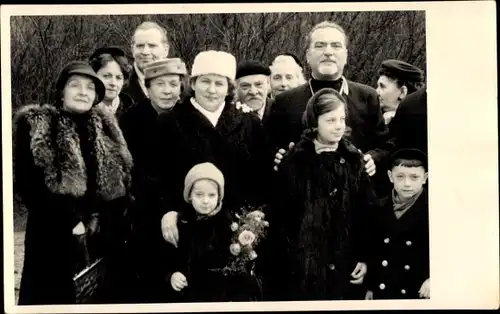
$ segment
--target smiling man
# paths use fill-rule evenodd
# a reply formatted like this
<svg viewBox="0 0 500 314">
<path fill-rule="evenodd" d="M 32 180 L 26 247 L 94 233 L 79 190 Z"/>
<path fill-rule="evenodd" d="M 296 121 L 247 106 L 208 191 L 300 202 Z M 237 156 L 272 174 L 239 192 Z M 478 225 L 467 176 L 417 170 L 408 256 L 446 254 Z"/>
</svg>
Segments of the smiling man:
<svg viewBox="0 0 500 314">
<path fill-rule="evenodd" d="M 169 51 L 169 44 L 167 36 L 167 31 L 155 22 L 146 21 L 139 25 L 136 29 L 132 37 L 131 49 L 134 59 L 134 64 L 132 73 L 128 85 L 124 88 L 123 92 L 130 96 L 134 101 L 134 103 L 142 102 L 148 98 L 148 92 L 145 85 L 144 74 L 144 69 L 148 63 L 161 59 L 166 59 Z"/>
<path fill-rule="evenodd" d="M 365 163 L 365 171 L 372 176 L 376 173 L 376 166 L 389 153 L 384 149 L 388 131 L 383 119 L 379 101 L 375 89 L 363 84 L 350 81 L 343 76 L 344 68 L 347 62 L 348 50 L 348 38 L 343 28 L 336 23 L 325 21 L 314 26 L 308 35 L 306 56 L 311 72 L 311 79 L 306 83 L 277 95 L 269 120 L 270 134 L 276 148 L 287 148 L 290 142 L 298 141 L 304 128 L 302 124 L 302 116 L 309 98 L 317 91 L 323 88 L 333 88 L 342 94 L 347 102 L 347 124 L 351 130 L 346 136 L 355 146 L 363 152 Z"/>
</svg>

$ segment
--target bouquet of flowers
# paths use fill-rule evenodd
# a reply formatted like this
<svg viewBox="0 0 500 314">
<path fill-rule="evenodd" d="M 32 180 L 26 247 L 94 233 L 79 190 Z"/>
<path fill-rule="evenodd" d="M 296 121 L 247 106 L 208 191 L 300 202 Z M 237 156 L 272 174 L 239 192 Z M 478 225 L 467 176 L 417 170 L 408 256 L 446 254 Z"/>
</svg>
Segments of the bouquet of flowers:
<svg viewBox="0 0 500 314">
<path fill-rule="evenodd" d="M 253 263 L 258 256 L 255 250 L 260 242 L 265 238 L 266 230 L 269 225 L 269 222 L 265 220 L 264 206 L 253 208 L 250 206 L 246 206 L 241 209 L 241 213 L 235 215 L 236 220 L 230 226 L 231 230 L 233 231 L 232 242 L 228 249 L 229 249 L 233 257 L 228 265 L 222 270 L 224 274 L 231 274 L 247 272 L 249 268 L 253 268 Z"/>
</svg>

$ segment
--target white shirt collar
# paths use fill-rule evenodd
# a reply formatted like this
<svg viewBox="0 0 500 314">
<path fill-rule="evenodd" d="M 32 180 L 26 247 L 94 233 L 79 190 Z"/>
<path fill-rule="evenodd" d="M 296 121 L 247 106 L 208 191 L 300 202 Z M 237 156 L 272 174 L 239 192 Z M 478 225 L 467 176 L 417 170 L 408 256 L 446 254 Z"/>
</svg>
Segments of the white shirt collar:
<svg viewBox="0 0 500 314">
<path fill-rule="evenodd" d="M 145 84 L 145 77 L 143 72 L 137 67 L 137 63 L 135 61 L 133 65 L 138 78 L 138 80 L 139 84 L 145 95 L 145 96 L 149 98 L 148 92 L 146 87 Z"/>
<path fill-rule="evenodd" d="M 190 100 L 192 105 L 206 117 L 211 123 L 214 127 L 216 126 L 219 119 L 225 106 L 224 102 L 216 111 L 212 112 L 205 109 L 200 105 L 197 103 L 194 97 L 191 97 Z"/>
<path fill-rule="evenodd" d="M 342 81 L 342 85 L 339 92 L 340 92 L 341 95 L 348 95 L 349 93 L 349 89 L 347 79 L 343 76 L 341 77 Z M 308 82 L 311 91 L 311 95 L 314 95 L 314 92 L 312 88 L 311 81 L 310 79 Z"/>
</svg>

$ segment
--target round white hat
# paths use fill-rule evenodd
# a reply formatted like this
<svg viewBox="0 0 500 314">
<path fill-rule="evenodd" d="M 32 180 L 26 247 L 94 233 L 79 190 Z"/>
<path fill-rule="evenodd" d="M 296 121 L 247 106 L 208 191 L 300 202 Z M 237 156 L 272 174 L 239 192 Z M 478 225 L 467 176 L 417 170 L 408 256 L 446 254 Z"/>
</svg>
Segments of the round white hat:
<svg viewBox="0 0 500 314">
<path fill-rule="evenodd" d="M 201 52 L 195 57 L 191 73 L 191 77 L 209 74 L 215 74 L 227 77 L 231 80 L 235 80 L 236 72 L 236 59 L 232 54 L 221 51 L 209 50 Z"/>
</svg>

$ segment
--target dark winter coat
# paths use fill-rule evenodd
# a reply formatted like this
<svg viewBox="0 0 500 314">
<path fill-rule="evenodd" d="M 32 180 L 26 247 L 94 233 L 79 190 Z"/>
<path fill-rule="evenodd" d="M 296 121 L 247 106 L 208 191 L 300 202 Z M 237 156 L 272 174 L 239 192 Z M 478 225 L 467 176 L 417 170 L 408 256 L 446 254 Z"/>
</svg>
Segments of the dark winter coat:
<svg viewBox="0 0 500 314">
<path fill-rule="evenodd" d="M 179 215 L 179 242 L 177 250 L 169 243 L 165 242 L 161 248 L 164 253 L 161 259 L 164 266 L 162 273 L 165 283 L 169 288 L 172 301 L 181 302 L 218 302 L 241 301 L 260 301 L 260 289 L 259 282 L 254 272 L 249 269 L 247 273 L 223 275 L 222 269 L 229 264 L 232 257 L 229 249 L 231 242 L 232 233 L 230 226 L 233 221 L 228 211 L 224 208 L 213 217 L 197 219 L 194 214 L 195 210 L 190 206 L 186 206 L 185 214 L 189 212 L 189 215 Z M 179 271 L 186 277 L 188 286 L 180 292 L 173 290 L 170 282 L 172 274 Z"/>
<path fill-rule="evenodd" d="M 370 235 L 365 233 L 366 217 L 369 204 L 374 198 L 368 177 L 364 171 L 362 157 L 355 146 L 344 140 L 340 142 L 336 152 L 316 153 L 313 141 L 316 135 L 313 132 L 306 134 L 281 164 L 274 187 L 276 192 L 270 213 L 270 242 L 273 246 L 273 261 L 275 268 L 272 273 L 270 294 L 276 294 L 270 299 L 279 300 L 331 300 L 348 298 L 350 275 L 357 263 L 366 261 L 366 240 Z"/>
<path fill-rule="evenodd" d="M 139 82 L 139 78 L 134 67 L 126 85 L 123 87 L 122 92 L 123 93 L 127 95 L 132 99 L 134 104 L 141 103 L 146 100 L 148 99 L 148 97 L 144 92 L 141 87 Z"/>
<path fill-rule="evenodd" d="M 134 299 L 136 303 L 145 302 L 153 302 L 152 295 L 158 291 L 158 287 L 154 284 L 157 274 L 151 273 L 149 251 L 151 247 L 158 247 L 153 243 L 162 244 L 157 242 L 161 236 L 160 219 L 158 214 L 159 202 L 159 194 L 157 190 L 158 172 L 154 165 L 158 133 L 157 124 L 158 126 L 159 115 L 152 105 L 149 99 L 145 99 L 142 103 L 135 104 L 122 118 L 120 122 L 126 142 L 134 160 L 134 165 L 132 173 L 132 192 L 136 200 L 132 220 L 132 234 L 128 244 L 129 260 L 137 282 L 133 283 L 137 288 L 129 299 Z"/>
<path fill-rule="evenodd" d="M 366 279 L 367 286 L 374 294 L 374 299 L 419 299 L 418 292 L 425 280 L 429 278 L 429 234 L 428 195 L 425 189 L 414 204 L 398 220 L 394 214 L 392 198 L 385 199 L 380 206 L 372 213 L 371 226 L 373 230 L 373 235 L 370 247 L 370 257 Z"/>
<path fill-rule="evenodd" d="M 120 101 L 120 103 L 116 112 L 115 115 L 120 124 L 120 128 L 122 124 L 121 121 L 123 116 L 132 108 L 133 108 L 134 102 L 132 98 L 126 94 L 124 93 L 120 93 L 119 97 Z"/>
<path fill-rule="evenodd" d="M 110 254 L 122 243 L 126 229 L 122 224 L 126 210 L 130 205 L 129 193 L 131 178 L 132 159 L 114 116 L 96 106 L 86 113 L 78 115 L 71 114 L 49 105 L 30 105 L 19 110 L 14 117 L 14 192 L 20 196 L 28 211 L 28 218 L 26 231 L 24 264 L 19 297 L 19 305 L 38 304 L 70 304 L 76 302 L 76 298 L 73 276 L 86 265 L 82 261 L 80 246 L 72 231 L 79 221 L 87 225 L 92 214 L 99 215 L 101 232 L 97 235 L 90 237 L 88 243 L 97 243 L 89 248 L 90 253 L 95 252 L 97 257 L 103 254 Z"/>
<path fill-rule="evenodd" d="M 343 94 L 347 102 L 347 124 L 352 130 L 350 135 L 346 136 L 352 143 L 364 153 L 372 154 L 371 155 L 377 164 L 387 153 L 384 148 L 384 144 L 387 140 L 388 130 L 383 118 L 376 92 L 373 88 L 356 82 L 348 81 L 348 95 Z M 294 88 L 286 91 L 276 96 L 269 120 L 270 130 L 270 135 L 275 148 L 287 148 L 289 143 L 298 141 L 304 129 L 302 122 L 302 115 L 306 108 L 307 102 L 312 95 L 309 82 Z"/>
<path fill-rule="evenodd" d="M 397 150 L 404 148 L 413 148 L 418 149 L 427 154 L 428 141 L 427 140 L 427 96 L 426 89 L 423 88 L 405 97 L 398 107 L 396 113 L 389 126 L 390 136 L 394 142 L 394 149 Z"/>
<path fill-rule="evenodd" d="M 196 164 L 204 162 L 211 162 L 222 171 L 225 177 L 225 189 L 224 204 L 232 209 L 239 209 L 246 202 L 252 204 L 264 204 L 266 200 L 267 184 L 269 184 L 269 176 L 272 171 L 272 159 L 266 135 L 258 118 L 250 114 L 237 110 L 233 104 L 227 102 L 215 128 L 201 112 L 195 108 L 187 98 L 184 102 L 179 103 L 169 113 L 160 115 L 160 131 L 161 137 L 157 145 L 159 150 L 157 163 L 159 168 L 160 182 L 159 190 L 162 195 L 163 206 L 161 210 L 161 214 L 182 207 L 183 199 L 184 179 L 189 170 Z"/>
</svg>

